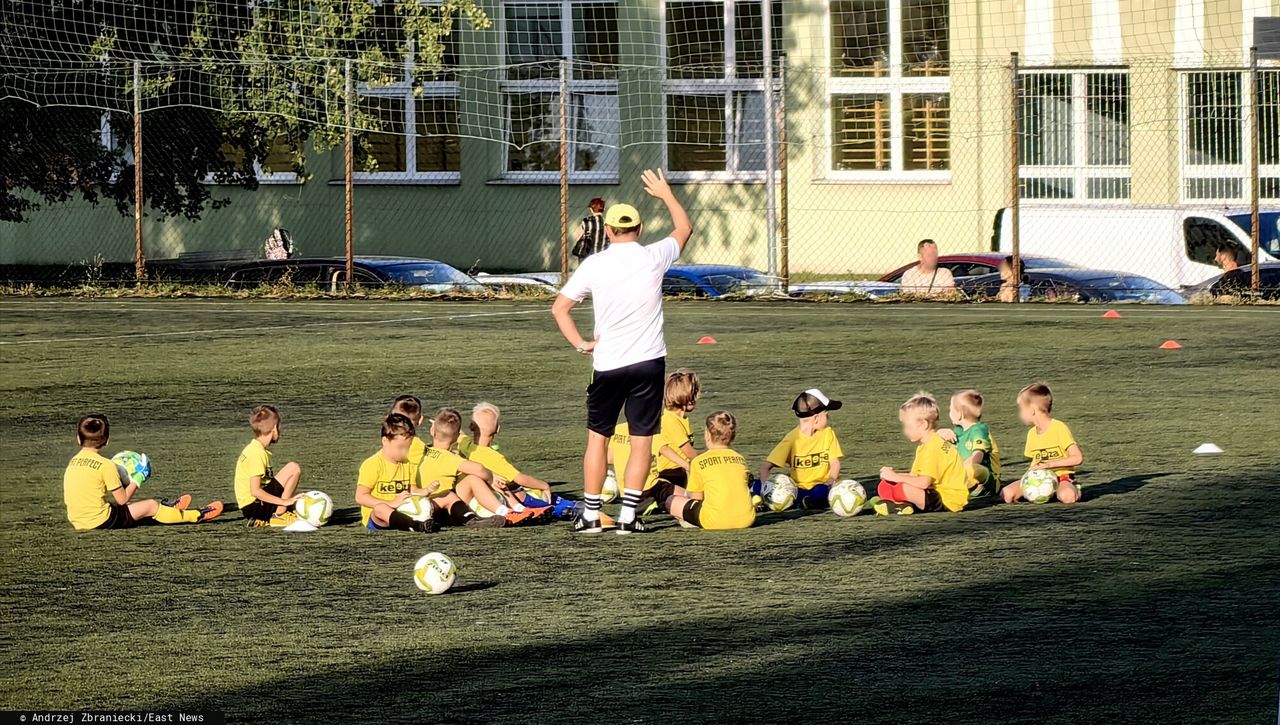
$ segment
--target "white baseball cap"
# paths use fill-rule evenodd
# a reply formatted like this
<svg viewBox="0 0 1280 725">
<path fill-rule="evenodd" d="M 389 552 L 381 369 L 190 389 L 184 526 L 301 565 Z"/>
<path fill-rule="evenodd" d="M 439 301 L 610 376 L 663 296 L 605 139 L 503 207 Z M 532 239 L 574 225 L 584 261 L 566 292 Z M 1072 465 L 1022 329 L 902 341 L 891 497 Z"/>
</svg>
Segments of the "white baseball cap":
<svg viewBox="0 0 1280 725">
<path fill-rule="evenodd" d="M 797 396 L 792 405 L 793 411 L 798 418 L 807 418 L 822 412 L 842 409 L 842 401 L 830 399 L 817 388 L 811 388 Z"/>
</svg>

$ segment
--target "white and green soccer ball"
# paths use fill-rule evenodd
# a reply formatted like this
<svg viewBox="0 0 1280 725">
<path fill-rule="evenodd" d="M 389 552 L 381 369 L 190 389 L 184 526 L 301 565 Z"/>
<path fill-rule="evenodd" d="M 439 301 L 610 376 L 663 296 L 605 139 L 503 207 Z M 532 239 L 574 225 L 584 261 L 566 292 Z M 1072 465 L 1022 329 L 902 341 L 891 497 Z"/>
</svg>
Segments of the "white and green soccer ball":
<svg viewBox="0 0 1280 725">
<path fill-rule="evenodd" d="M 1025 500 L 1032 503 L 1042 504 L 1052 500 L 1056 492 L 1058 481 L 1057 476 L 1051 471 L 1042 469 L 1028 470 L 1021 480 L 1022 495 Z"/>
<path fill-rule="evenodd" d="M 428 520 L 432 517 L 434 510 L 434 505 L 428 497 L 417 495 L 412 495 L 402 504 L 397 509 L 397 511 L 406 515 L 415 521 L 420 522 Z"/>
<path fill-rule="evenodd" d="M 839 516 L 844 517 L 854 516 L 860 512 L 866 504 L 867 498 L 866 491 L 862 485 L 851 479 L 845 479 L 834 485 L 829 491 L 828 500 L 831 510 Z"/>
<path fill-rule="evenodd" d="M 303 494 L 295 501 L 294 510 L 299 518 L 316 527 L 324 526 L 331 517 L 333 510 L 333 502 L 329 495 L 321 491 L 310 491 Z"/>
<path fill-rule="evenodd" d="M 798 493 L 798 488 L 789 476 L 782 474 L 776 474 L 767 481 L 763 486 L 761 495 L 766 505 L 771 511 L 778 512 L 785 511 L 795 503 Z"/>
<path fill-rule="evenodd" d="M 418 560 L 414 567 L 414 582 L 419 589 L 435 595 L 442 594 L 448 591 L 455 583 L 457 574 L 457 567 L 449 557 L 439 552 L 433 552 L 425 555 Z"/>
<path fill-rule="evenodd" d="M 608 470 L 601 492 L 602 503 L 610 503 L 617 499 L 620 494 L 617 478 L 613 470 Z"/>
<path fill-rule="evenodd" d="M 140 486 L 150 477 L 152 470 L 150 460 L 146 454 L 130 451 L 121 451 L 113 456 L 111 460 L 117 467 L 124 482 L 132 481 Z"/>
</svg>

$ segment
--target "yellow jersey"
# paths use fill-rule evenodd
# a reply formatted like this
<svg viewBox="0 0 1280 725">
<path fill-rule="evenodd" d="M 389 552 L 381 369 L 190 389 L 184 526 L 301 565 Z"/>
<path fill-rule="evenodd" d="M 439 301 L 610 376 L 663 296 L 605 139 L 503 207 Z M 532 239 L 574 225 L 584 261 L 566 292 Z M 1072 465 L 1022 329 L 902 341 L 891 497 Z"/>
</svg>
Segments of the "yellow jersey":
<svg viewBox="0 0 1280 725">
<path fill-rule="evenodd" d="M 1072 446 L 1077 444 L 1068 426 L 1060 420 L 1051 419 L 1044 433 L 1040 433 L 1034 426 L 1028 432 L 1024 452 L 1025 456 L 1035 464 L 1048 460 L 1065 458 Z M 1054 474 L 1059 476 L 1075 474 L 1074 467 L 1052 468 Z"/>
<path fill-rule="evenodd" d="M 798 426 L 785 436 L 769 455 L 767 460 L 775 466 L 787 468 L 794 483 L 801 489 L 810 489 L 817 485 L 828 483 L 830 476 L 830 462 L 843 457 L 843 453 L 834 429 L 829 427 L 817 431 L 811 436 L 805 435 Z"/>
<path fill-rule="evenodd" d="M 453 451 L 441 448 L 429 447 L 424 449 L 416 474 L 422 488 L 429 488 L 433 482 L 439 484 L 432 496 L 433 498 L 451 492 L 462 475 L 459 468 L 465 459 Z"/>
<path fill-rule="evenodd" d="M 409 492 L 415 482 L 411 472 L 411 465 L 406 462 L 396 462 L 389 460 L 379 451 L 363 461 L 359 470 L 357 484 L 357 488 L 367 488 L 373 497 L 385 501 L 391 501 L 398 495 Z M 361 505 L 361 524 L 366 526 L 373 509 Z"/>
<path fill-rule="evenodd" d="M 123 486 L 116 464 L 96 451 L 82 449 L 69 463 L 64 474 L 64 501 L 67 508 L 67 520 L 78 530 L 94 529 L 108 520 L 110 513 L 110 504 L 115 499 L 109 493 Z"/>
<path fill-rule="evenodd" d="M 686 444 L 693 445 L 690 421 L 683 411 L 667 410 L 662 414 L 659 434 L 653 438 L 653 454 L 656 467 L 659 473 L 682 468 L 679 464 L 671 460 L 666 456 L 661 454 L 661 450 L 664 445 L 670 447 L 682 459 L 686 459 L 682 450 Z"/>
<path fill-rule="evenodd" d="M 628 423 L 617 424 L 614 435 L 610 439 L 608 446 L 613 460 L 613 469 L 620 489 L 624 486 L 625 478 L 625 472 L 632 450 Z M 649 490 L 658 481 L 658 473 L 651 456 L 650 465 L 650 471 L 642 490 Z"/>
<path fill-rule="evenodd" d="M 467 447 L 469 451 L 466 455 L 468 459 L 483 466 L 494 474 L 495 478 L 505 482 L 513 482 L 520 474 L 519 470 L 514 467 L 504 455 L 490 446 L 480 445 L 473 443 Z"/>
<path fill-rule="evenodd" d="M 256 476 L 261 478 L 260 485 L 264 485 L 273 478 L 272 463 L 272 454 L 262 443 L 255 438 L 249 442 L 241 452 L 235 469 L 234 490 L 238 507 L 243 508 L 257 500 L 251 490 L 251 479 Z"/>
<path fill-rule="evenodd" d="M 703 492 L 703 502 L 699 517 L 702 528 L 710 530 L 740 529 L 750 527 L 754 521 L 755 511 L 749 488 L 751 476 L 744 457 L 732 449 L 713 449 L 700 454 L 692 460 L 688 481 L 688 492 Z"/>
<path fill-rule="evenodd" d="M 968 480 L 969 476 L 965 469 L 964 462 L 954 445 L 944 440 L 935 431 L 917 447 L 911 470 L 911 474 L 930 477 L 932 486 L 938 494 L 944 506 L 949 510 L 955 512 L 962 510 L 969 500 Z"/>
</svg>

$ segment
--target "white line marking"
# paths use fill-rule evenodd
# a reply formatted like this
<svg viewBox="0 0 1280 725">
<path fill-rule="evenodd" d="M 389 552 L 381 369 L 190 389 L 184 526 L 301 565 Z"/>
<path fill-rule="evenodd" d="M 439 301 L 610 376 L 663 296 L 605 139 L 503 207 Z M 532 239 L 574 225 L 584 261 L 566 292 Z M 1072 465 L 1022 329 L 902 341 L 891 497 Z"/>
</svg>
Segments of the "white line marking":
<svg viewBox="0 0 1280 725">
<path fill-rule="evenodd" d="M 257 332 L 319 327 L 392 324 L 409 322 L 518 315 L 525 315 L 545 312 L 543 309 L 526 310 L 411 317 L 375 320 L 341 321 L 334 321 L 281 325 L 157 332 L 137 333 L 70 338 L 51 338 L 31 340 L 20 340 L 0 341 L 1 345 L 53 344 L 156 337 L 185 336 L 228 333 Z"/>
</svg>

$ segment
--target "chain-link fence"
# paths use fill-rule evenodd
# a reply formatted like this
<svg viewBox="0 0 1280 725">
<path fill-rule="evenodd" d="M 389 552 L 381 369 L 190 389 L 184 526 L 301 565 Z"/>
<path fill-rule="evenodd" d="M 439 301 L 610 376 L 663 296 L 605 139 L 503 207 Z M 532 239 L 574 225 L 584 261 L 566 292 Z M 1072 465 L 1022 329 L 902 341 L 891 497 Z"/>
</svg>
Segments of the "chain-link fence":
<svg viewBox="0 0 1280 725">
<path fill-rule="evenodd" d="M 150 3 L 6 2 L 0 39 L 5 69 L 0 112 L 6 131 L 0 259 L 11 281 L 88 268 L 109 277 L 259 283 L 282 275 L 336 287 L 347 280 L 432 286 L 521 283 L 552 289 L 567 269 L 593 199 L 637 204 L 653 237 L 666 227 L 663 210 L 639 189 L 640 170 L 663 167 L 693 217 L 697 232 L 686 263 L 708 266 L 669 280 L 672 291 L 884 295 L 947 292 L 1014 299 L 1057 297 L 1170 301 L 1227 273 L 1260 288 L 1280 251 L 1280 75 L 1275 2 L 1202 0 L 1133 7 L 1110 0 L 1039 0 L 956 3 L 940 0 L 540 0 L 431 3 L 405 0 Z"/>
</svg>

